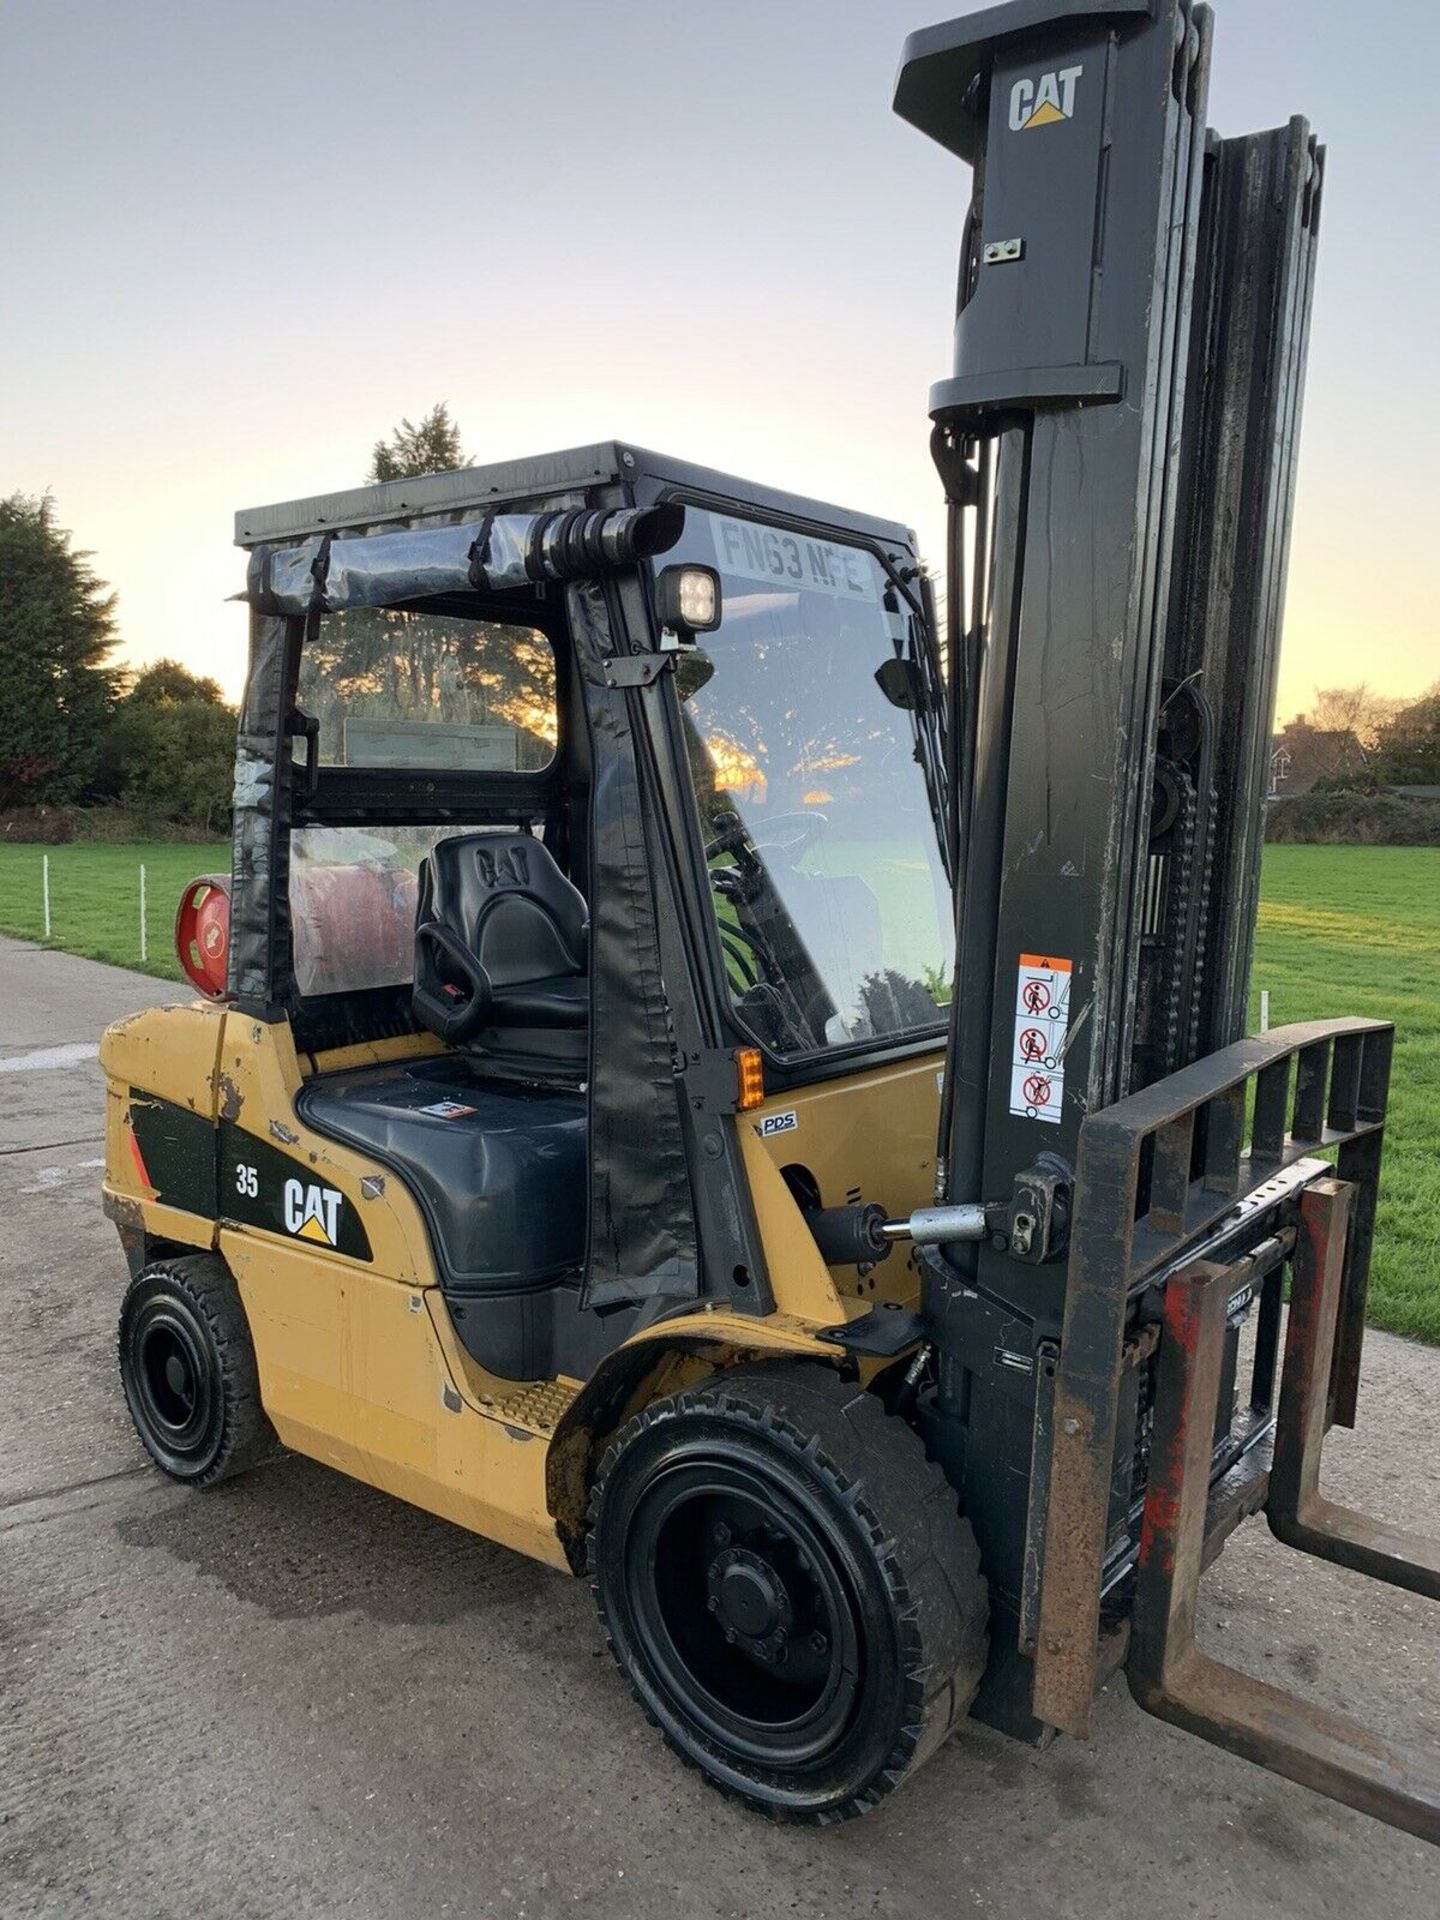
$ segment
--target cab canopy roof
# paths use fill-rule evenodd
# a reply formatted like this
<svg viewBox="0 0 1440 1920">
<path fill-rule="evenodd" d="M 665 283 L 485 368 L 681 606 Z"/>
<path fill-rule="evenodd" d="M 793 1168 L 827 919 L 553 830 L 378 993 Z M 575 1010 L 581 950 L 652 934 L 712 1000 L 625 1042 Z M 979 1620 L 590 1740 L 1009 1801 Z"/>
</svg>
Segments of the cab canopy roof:
<svg viewBox="0 0 1440 1920">
<path fill-rule="evenodd" d="M 588 495 L 595 489 L 618 488 L 643 505 L 676 490 L 859 535 L 882 544 L 915 550 L 914 533 L 901 524 L 764 486 L 624 443 L 609 441 L 537 456 L 395 481 L 242 510 L 235 515 L 235 540 L 243 548 L 340 529 L 371 528 L 488 509 L 506 500 L 538 500 L 561 494 Z"/>
</svg>

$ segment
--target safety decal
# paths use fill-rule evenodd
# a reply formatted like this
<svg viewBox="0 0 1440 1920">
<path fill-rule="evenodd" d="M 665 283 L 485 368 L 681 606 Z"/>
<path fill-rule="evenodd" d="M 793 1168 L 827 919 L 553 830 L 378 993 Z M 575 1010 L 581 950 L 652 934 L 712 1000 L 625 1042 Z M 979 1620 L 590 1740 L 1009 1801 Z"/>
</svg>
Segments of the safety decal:
<svg viewBox="0 0 1440 1920">
<path fill-rule="evenodd" d="M 474 1106 L 449 1099 L 444 1099 L 417 1109 L 421 1114 L 447 1120 L 455 1119 L 473 1114 L 478 1110 Z"/>
<path fill-rule="evenodd" d="M 1069 960 L 1023 953 L 1019 959 L 1015 1011 L 1010 1114 L 1059 1124 L 1062 1112 L 1072 964 Z"/>
</svg>

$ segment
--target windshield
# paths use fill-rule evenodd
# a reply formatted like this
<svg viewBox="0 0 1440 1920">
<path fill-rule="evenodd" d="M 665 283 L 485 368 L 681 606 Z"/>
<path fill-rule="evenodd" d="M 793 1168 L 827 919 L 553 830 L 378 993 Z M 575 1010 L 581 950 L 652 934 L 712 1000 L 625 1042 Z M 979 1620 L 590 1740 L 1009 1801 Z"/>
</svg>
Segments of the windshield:
<svg viewBox="0 0 1440 1920">
<path fill-rule="evenodd" d="M 912 716 L 877 684 L 876 671 L 904 655 L 913 639 L 911 614 L 877 560 L 863 548 L 750 520 L 691 508 L 682 545 L 664 559 L 714 565 L 722 576 L 722 625 L 677 662 L 677 681 L 731 1003 L 748 1029 L 772 1051 L 795 1054 L 909 1035 L 937 1026 L 952 964 L 951 907 Z"/>
</svg>

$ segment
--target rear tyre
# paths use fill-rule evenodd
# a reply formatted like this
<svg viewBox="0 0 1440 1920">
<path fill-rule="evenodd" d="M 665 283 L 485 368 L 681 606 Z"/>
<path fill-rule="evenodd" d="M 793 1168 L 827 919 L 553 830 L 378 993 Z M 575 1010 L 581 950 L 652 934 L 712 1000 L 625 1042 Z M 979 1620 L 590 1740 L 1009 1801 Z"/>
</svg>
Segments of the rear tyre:
<svg viewBox="0 0 1440 1920">
<path fill-rule="evenodd" d="M 739 1368 L 646 1408 L 618 1434 L 601 1462 L 590 1504 L 589 1558 L 592 1587 L 612 1651 L 647 1715 L 675 1750 L 717 1786 L 778 1818 L 819 1823 L 854 1817 L 875 1806 L 938 1747 L 973 1700 L 986 1661 L 988 1598 L 972 1530 L 958 1513 L 956 1496 L 911 1430 L 866 1393 L 821 1366 Z"/>
<path fill-rule="evenodd" d="M 223 1262 L 213 1254 L 197 1254 L 151 1264 L 131 1282 L 123 1302 L 117 1336 L 121 1377 L 134 1426 L 152 1458 L 171 1477 L 205 1487 L 254 1465 L 278 1449 L 278 1441 L 262 1408 L 255 1357 L 244 1310 L 234 1281 Z"/>
</svg>

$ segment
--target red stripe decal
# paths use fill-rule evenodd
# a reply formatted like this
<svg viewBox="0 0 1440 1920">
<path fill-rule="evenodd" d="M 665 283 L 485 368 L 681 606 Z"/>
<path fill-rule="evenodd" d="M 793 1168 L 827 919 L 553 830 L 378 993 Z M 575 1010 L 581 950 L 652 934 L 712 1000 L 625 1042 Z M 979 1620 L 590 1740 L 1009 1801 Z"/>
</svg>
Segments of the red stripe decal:
<svg viewBox="0 0 1440 1920">
<path fill-rule="evenodd" d="M 134 1128 L 132 1119 L 127 1114 L 126 1127 L 131 1153 L 142 1187 L 152 1194 L 158 1192 L 150 1178 Z"/>
</svg>

